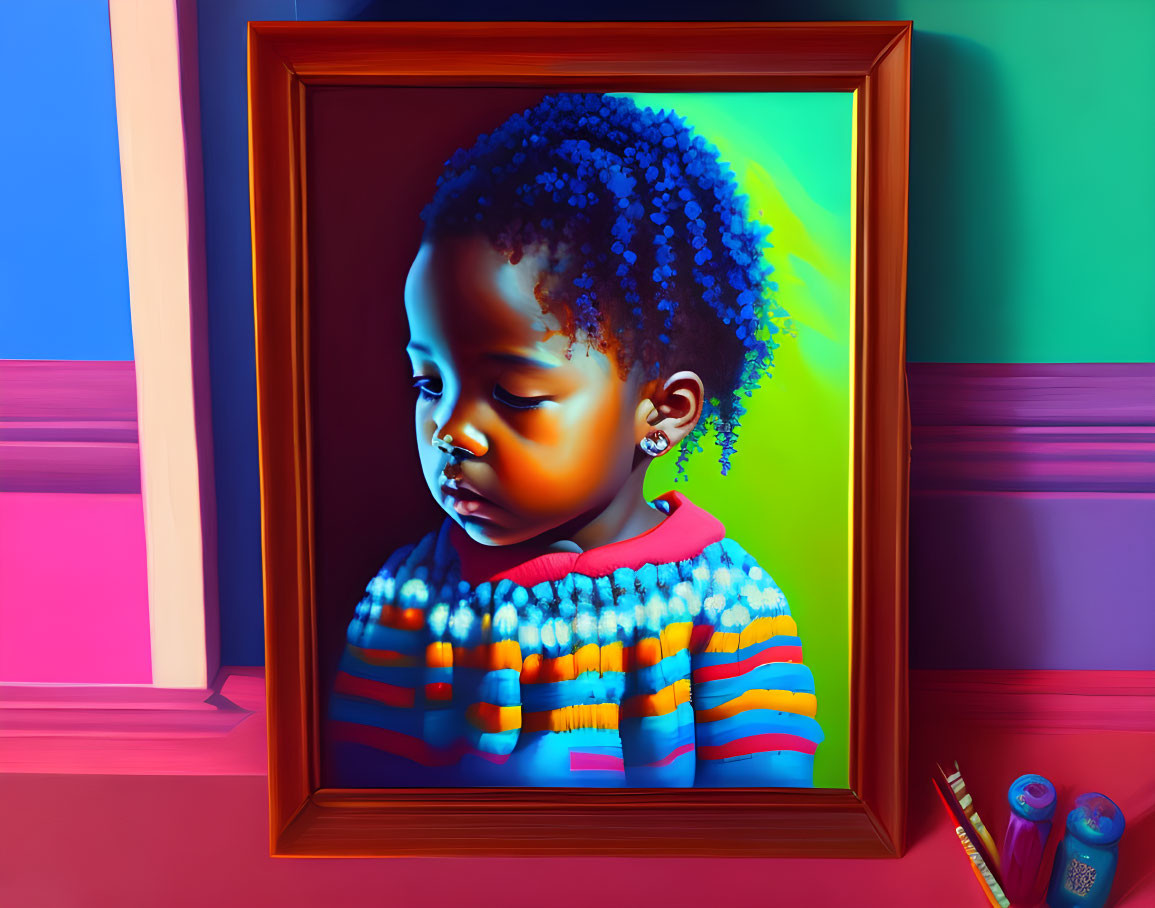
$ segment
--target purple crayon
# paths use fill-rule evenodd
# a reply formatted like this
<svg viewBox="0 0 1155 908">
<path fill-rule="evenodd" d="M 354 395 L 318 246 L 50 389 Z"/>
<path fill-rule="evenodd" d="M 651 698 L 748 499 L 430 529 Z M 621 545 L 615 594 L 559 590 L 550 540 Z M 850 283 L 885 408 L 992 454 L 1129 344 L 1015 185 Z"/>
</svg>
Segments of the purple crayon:
<svg viewBox="0 0 1155 908">
<path fill-rule="evenodd" d="M 1035 885 L 1052 825 L 1051 821 L 1056 807 L 1056 791 L 1052 783 L 1044 777 L 1036 774 L 1025 774 L 1015 780 L 1007 793 L 1011 812 L 1001 852 L 1002 862 L 1002 878 L 1004 891 L 1013 904 L 1020 905 L 1032 904 Z"/>
</svg>

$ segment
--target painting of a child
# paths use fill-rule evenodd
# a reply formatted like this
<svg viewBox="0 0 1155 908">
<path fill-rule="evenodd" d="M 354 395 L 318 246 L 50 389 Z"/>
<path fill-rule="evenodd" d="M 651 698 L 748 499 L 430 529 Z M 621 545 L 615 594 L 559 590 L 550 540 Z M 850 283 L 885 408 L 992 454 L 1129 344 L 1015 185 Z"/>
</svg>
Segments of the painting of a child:
<svg viewBox="0 0 1155 908">
<path fill-rule="evenodd" d="M 450 159 L 422 216 L 425 230 L 405 283 L 416 440 L 424 483 L 446 516 L 440 528 L 391 553 L 356 607 L 329 701 L 326 731 L 335 783 L 342 787 L 499 786 L 626 787 L 812 787 L 814 755 L 823 739 L 813 677 L 803 661 L 800 635 L 781 589 L 716 518 L 676 490 L 648 500 L 642 484 L 658 458 L 676 458 L 679 465 L 713 439 L 723 474 L 742 453 L 738 435 L 748 396 L 770 373 L 780 310 L 773 300 L 762 252 L 765 238 L 717 151 L 671 110 L 655 112 L 621 96 L 559 93 L 516 115 Z"/>
</svg>

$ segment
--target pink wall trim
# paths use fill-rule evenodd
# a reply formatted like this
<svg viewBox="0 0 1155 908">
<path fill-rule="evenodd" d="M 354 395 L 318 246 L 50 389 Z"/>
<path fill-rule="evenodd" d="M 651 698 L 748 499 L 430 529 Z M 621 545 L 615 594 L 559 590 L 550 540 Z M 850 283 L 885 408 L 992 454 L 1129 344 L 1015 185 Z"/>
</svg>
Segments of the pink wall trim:
<svg viewBox="0 0 1155 908">
<path fill-rule="evenodd" d="M 152 679 L 142 501 L 140 494 L 54 494 L 2 492 L 0 504 L 0 682 L 150 683 Z"/>
<path fill-rule="evenodd" d="M 0 686 L 0 773 L 135 775 L 265 775 L 267 771 L 266 721 L 263 668 L 240 667 L 222 670 L 212 690 L 140 688 Z"/>
</svg>

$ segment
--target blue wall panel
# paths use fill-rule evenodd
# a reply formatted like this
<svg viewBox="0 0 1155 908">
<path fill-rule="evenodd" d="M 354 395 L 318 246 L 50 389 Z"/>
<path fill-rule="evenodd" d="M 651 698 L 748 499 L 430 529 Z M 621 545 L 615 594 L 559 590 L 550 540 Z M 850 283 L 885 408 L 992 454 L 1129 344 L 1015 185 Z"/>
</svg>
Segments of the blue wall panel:
<svg viewBox="0 0 1155 908">
<path fill-rule="evenodd" d="M 0 359 L 129 360 L 133 355 L 113 69 L 107 4 L 93 0 L 64 0 L 54 3 L 4 3 L 0 17 L 0 84 L 6 87 L 0 139 L 0 343 Z"/>
</svg>

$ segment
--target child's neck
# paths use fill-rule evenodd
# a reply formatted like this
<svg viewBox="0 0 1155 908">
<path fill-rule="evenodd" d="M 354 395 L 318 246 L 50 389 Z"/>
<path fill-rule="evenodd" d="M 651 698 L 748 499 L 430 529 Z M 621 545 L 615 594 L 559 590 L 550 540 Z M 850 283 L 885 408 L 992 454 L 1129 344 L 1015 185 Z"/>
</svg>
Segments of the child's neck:
<svg viewBox="0 0 1155 908">
<path fill-rule="evenodd" d="M 647 503 L 643 489 L 647 463 L 642 463 L 634 469 L 626 483 L 606 505 L 591 510 L 552 533 L 548 548 L 552 551 L 580 552 L 633 538 L 654 529 L 664 521 L 666 515 Z"/>
</svg>

